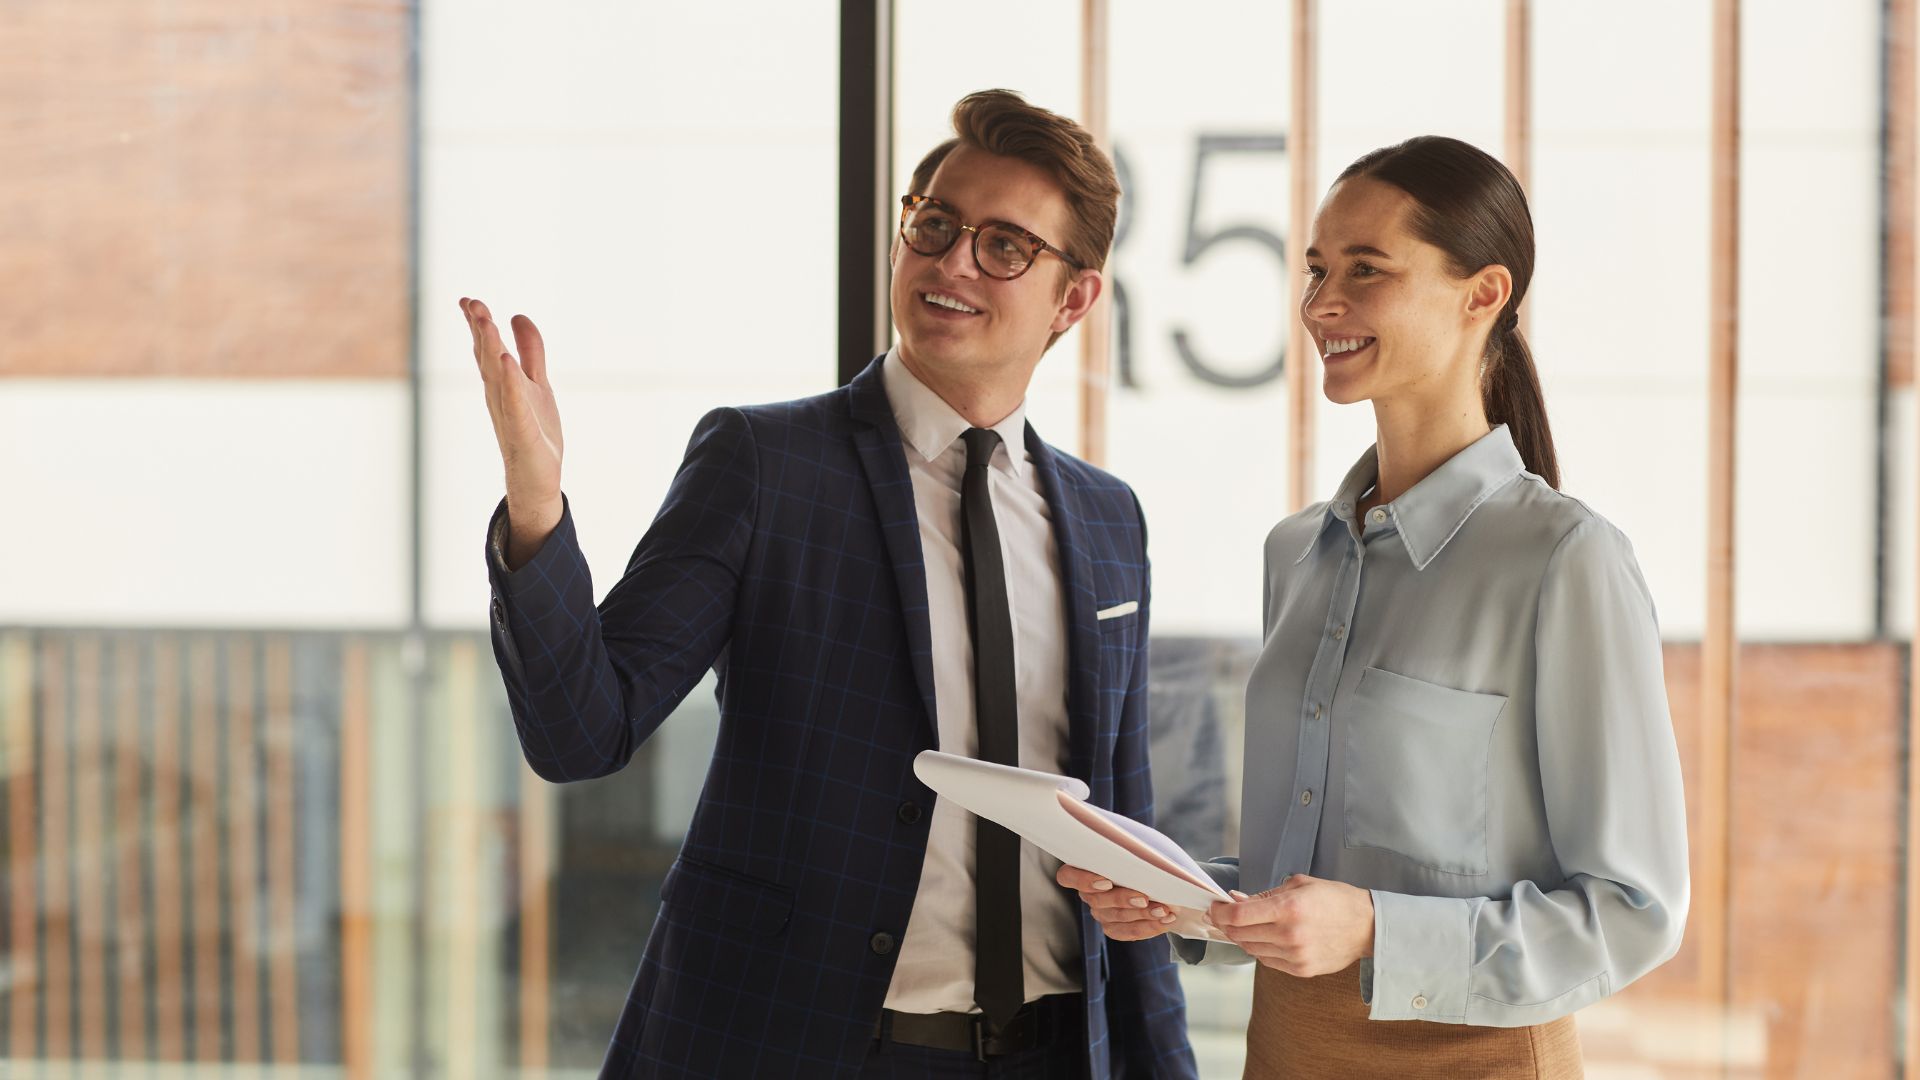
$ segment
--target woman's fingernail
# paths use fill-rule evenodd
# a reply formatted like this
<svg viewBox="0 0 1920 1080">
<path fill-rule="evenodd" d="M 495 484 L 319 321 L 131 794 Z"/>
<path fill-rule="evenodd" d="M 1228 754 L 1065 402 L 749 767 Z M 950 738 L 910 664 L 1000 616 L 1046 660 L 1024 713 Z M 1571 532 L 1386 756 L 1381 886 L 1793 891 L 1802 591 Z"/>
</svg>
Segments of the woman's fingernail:
<svg viewBox="0 0 1920 1080">
<path fill-rule="evenodd" d="M 1168 917 L 1168 912 L 1163 908 L 1156 907 L 1150 913 L 1156 918 L 1164 918 Z"/>
<path fill-rule="evenodd" d="M 1113 884 L 1110 880 L 1101 879 L 1093 882 L 1091 887 L 1096 891 L 1108 891 L 1113 888 Z"/>
<path fill-rule="evenodd" d="M 1243 901 L 1250 899 L 1249 895 L 1237 890 L 1230 890 L 1230 894 L 1234 899 Z"/>
<path fill-rule="evenodd" d="M 1133 907 L 1140 908 L 1144 908 L 1148 906 L 1148 902 L 1145 898 L 1139 897 L 1135 897 L 1129 902 Z"/>
</svg>

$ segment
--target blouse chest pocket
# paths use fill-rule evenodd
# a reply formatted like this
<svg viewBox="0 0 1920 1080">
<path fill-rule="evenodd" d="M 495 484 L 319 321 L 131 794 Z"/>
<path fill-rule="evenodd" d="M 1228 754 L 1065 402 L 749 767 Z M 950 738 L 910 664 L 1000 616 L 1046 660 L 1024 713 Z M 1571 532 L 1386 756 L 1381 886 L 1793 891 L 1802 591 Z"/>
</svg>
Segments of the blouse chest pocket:
<svg viewBox="0 0 1920 1080">
<path fill-rule="evenodd" d="M 1504 695 L 1470 692 L 1415 679 L 1368 666 L 1345 705 L 1346 746 L 1345 845 L 1350 848 L 1376 848 L 1395 853 L 1434 871 L 1476 877 L 1487 872 L 1488 775 L 1493 729 L 1507 701 Z"/>
</svg>

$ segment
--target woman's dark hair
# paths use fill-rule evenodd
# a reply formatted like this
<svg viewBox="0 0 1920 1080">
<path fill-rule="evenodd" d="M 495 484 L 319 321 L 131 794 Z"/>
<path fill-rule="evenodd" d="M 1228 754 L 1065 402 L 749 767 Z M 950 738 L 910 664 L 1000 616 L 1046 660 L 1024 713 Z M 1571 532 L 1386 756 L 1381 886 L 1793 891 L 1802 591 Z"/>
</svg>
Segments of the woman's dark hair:
<svg viewBox="0 0 1920 1080">
<path fill-rule="evenodd" d="M 1466 277 L 1493 263 L 1506 267 L 1512 278 L 1512 295 L 1497 318 L 1483 355 L 1482 401 L 1490 423 L 1507 425 L 1526 467 L 1558 489 L 1558 468 L 1542 392 L 1531 354 L 1518 328 L 1517 309 L 1527 291 L 1534 268 L 1534 233 L 1525 193 L 1510 171 L 1497 159 L 1468 143 L 1441 136 L 1421 136 L 1365 154 L 1343 170 L 1336 182 L 1362 176 L 1388 183 L 1407 193 L 1416 203 L 1409 224 L 1415 236 L 1445 252 L 1455 276 Z"/>
</svg>

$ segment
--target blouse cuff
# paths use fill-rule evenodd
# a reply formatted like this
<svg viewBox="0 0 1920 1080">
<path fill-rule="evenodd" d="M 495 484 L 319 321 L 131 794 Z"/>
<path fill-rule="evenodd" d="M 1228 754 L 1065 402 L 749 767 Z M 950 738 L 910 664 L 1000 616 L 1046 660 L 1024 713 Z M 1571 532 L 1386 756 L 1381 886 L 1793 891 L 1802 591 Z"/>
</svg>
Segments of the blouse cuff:
<svg viewBox="0 0 1920 1080">
<path fill-rule="evenodd" d="M 1467 900 L 1409 895 L 1374 890 L 1375 934 L 1372 970 L 1370 1020 L 1418 1020 L 1465 1023 L 1471 967 L 1471 906 Z"/>
</svg>

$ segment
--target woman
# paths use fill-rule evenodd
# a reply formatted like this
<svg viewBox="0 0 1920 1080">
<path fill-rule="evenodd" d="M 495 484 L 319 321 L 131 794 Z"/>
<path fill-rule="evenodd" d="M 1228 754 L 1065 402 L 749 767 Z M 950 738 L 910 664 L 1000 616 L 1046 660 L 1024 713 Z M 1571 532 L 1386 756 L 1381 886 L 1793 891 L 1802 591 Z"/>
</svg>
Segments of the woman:
<svg viewBox="0 0 1920 1080">
<path fill-rule="evenodd" d="M 1581 502 L 1562 493 L 1539 383 L 1515 317 L 1534 268 L 1532 226 L 1521 187 L 1498 161 L 1459 140 L 1425 136 L 1365 155 L 1340 174 L 1314 220 L 1300 314 L 1323 358 L 1325 395 L 1336 403 L 1372 402 L 1378 437 L 1330 499 L 1281 521 L 1266 539 L 1265 646 L 1249 680 L 1242 858 L 1208 865 L 1236 897 L 1208 914 L 1233 945 L 1173 939 L 1187 962 L 1258 961 L 1247 1076 L 1581 1076 L 1572 1013 L 1649 971 L 1677 951 L 1688 904 L 1684 804 L 1653 605 L 1626 537 Z M 1134 941 L 1164 932 L 1175 914 L 1149 898 L 1066 866 L 1059 881 L 1077 890 L 1112 938 Z"/>
</svg>

